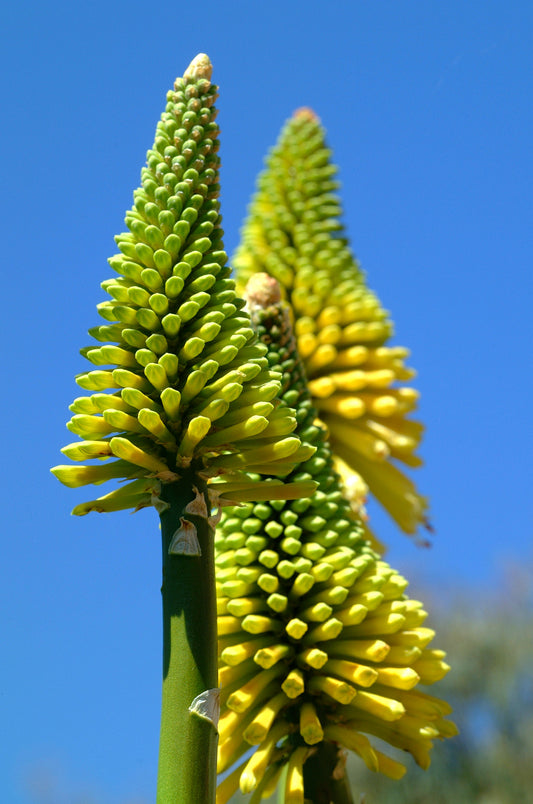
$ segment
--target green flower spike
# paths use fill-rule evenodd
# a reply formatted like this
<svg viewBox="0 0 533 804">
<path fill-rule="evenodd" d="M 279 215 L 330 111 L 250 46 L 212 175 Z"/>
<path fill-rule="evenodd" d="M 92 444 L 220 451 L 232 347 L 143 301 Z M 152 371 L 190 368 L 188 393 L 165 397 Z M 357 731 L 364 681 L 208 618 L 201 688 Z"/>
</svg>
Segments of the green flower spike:
<svg viewBox="0 0 533 804">
<path fill-rule="evenodd" d="M 386 345 L 392 333 L 392 324 L 375 295 L 365 287 L 364 276 L 350 250 L 340 218 L 342 213 L 338 197 L 333 193 L 339 187 L 318 117 L 309 109 L 301 109 L 289 120 L 270 154 L 242 232 L 242 241 L 234 259 L 238 282 L 243 284 L 256 271 L 265 271 L 276 278 L 292 308 L 299 351 L 304 364 L 312 396 L 321 418 L 327 426 L 340 471 L 359 506 L 365 489 L 353 474 L 358 474 L 404 532 L 415 534 L 420 524 L 426 524 L 427 502 L 395 463 L 416 467 L 422 462 L 415 454 L 424 427 L 405 416 L 416 407 L 418 392 L 404 383 L 415 374 L 403 364 L 409 350 Z"/>
<path fill-rule="evenodd" d="M 373 737 L 411 754 L 421 767 L 428 768 L 433 740 L 455 735 L 456 726 L 445 718 L 451 707 L 418 688 L 438 680 L 448 671 L 443 652 L 428 647 L 435 633 L 423 625 L 426 615 L 421 604 L 404 595 L 408 583 L 370 548 L 343 493 L 325 433 L 312 402 L 290 328 L 288 308 L 268 292 L 274 279 L 258 274 L 249 292 L 252 320 L 267 348 L 269 364 L 284 369 L 283 399 L 297 410 L 298 434 L 304 444 L 311 444 L 317 451 L 287 475 L 288 482 L 311 478 L 319 484 L 314 496 L 292 502 L 276 501 L 249 504 L 224 513 L 216 538 L 221 705 L 218 771 L 230 773 L 218 786 L 217 804 L 225 804 L 238 787 L 254 804 L 284 783 L 284 804 L 303 804 L 325 785 L 324 801 L 352 802 L 344 772 L 344 748 L 355 752 L 370 769 L 398 779 L 406 772 L 403 764 L 377 749 Z"/>
<path fill-rule="evenodd" d="M 277 400 L 282 374 L 268 365 L 265 345 L 258 343 L 241 299 L 237 298 L 223 249 L 218 196 L 219 146 L 211 62 L 201 53 L 167 95 L 167 103 L 141 175 L 142 186 L 134 193 L 134 207 L 125 215 L 128 232 L 115 238 L 120 252 L 109 261 L 117 276 L 102 283 L 109 298 L 97 306 L 105 323 L 89 331 L 96 343 L 81 351 L 95 367 L 77 377 L 77 383 L 90 394 L 75 399 L 68 428 L 82 439 L 62 449 L 67 457 L 84 464 L 54 467 L 53 472 L 68 487 L 118 480 L 127 482 L 97 499 L 75 506 L 74 515 L 155 506 L 161 517 L 163 543 L 163 576 L 164 672 L 158 802 L 213 800 L 216 741 L 216 605 L 215 601 L 212 504 L 307 495 L 315 488 L 308 483 L 282 484 L 274 465 L 292 466 L 312 453 L 293 433 L 297 424 L 293 411 Z M 242 470 L 254 466 L 254 477 Z M 259 475 L 269 473 L 265 484 Z"/>
</svg>

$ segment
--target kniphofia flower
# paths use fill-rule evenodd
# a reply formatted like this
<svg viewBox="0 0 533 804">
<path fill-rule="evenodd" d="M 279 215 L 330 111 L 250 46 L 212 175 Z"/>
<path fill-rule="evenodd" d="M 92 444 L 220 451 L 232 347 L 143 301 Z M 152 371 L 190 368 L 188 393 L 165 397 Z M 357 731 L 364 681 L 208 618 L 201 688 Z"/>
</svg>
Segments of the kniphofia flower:
<svg viewBox="0 0 533 804">
<path fill-rule="evenodd" d="M 331 785 L 343 775 L 342 748 L 355 752 L 370 769 L 398 779 L 406 772 L 403 764 L 380 749 L 374 738 L 408 752 L 421 767 L 428 768 L 433 741 L 455 734 L 455 725 L 444 717 L 451 712 L 449 705 L 419 688 L 439 680 L 449 670 L 442 651 L 429 647 L 435 633 L 424 625 L 426 614 L 421 603 L 406 597 L 407 581 L 371 549 L 342 489 L 324 427 L 311 398 L 290 325 L 288 307 L 279 301 L 275 289 L 269 297 L 270 277 L 257 275 L 249 296 L 252 319 L 268 349 L 269 365 L 283 368 L 283 399 L 296 409 L 299 439 L 317 449 L 314 455 L 294 468 L 286 467 L 286 481 L 315 481 L 319 485 L 313 496 L 293 501 L 252 502 L 224 513 L 216 537 L 219 650 L 222 713 L 219 725 L 219 772 L 231 771 L 218 787 L 218 804 L 224 804 L 237 788 L 252 794 L 251 803 L 272 792 L 286 767 L 285 804 L 303 804 L 306 774 L 318 762 L 329 771 Z"/>
<path fill-rule="evenodd" d="M 95 342 L 81 352 L 96 367 L 77 376 L 76 382 L 91 395 L 76 398 L 70 407 L 74 414 L 67 427 L 83 440 L 67 445 L 61 452 L 75 461 L 94 460 L 88 465 L 55 467 L 52 472 L 70 488 L 117 479 L 129 481 L 123 486 L 74 509 L 75 514 L 142 508 L 157 503 L 163 484 L 175 481 L 182 469 L 191 467 L 203 477 L 217 477 L 216 499 L 257 499 L 263 494 L 299 495 L 301 488 L 277 490 L 280 480 L 272 480 L 268 493 L 240 470 L 257 456 L 263 466 L 281 455 L 298 463 L 302 456 L 298 439 L 290 433 L 297 427 L 293 412 L 276 400 L 280 387 L 280 373 L 267 365 L 265 346 L 257 342 L 242 300 L 237 296 L 223 248 L 219 199 L 219 144 L 215 102 L 218 90 L 210 81 L 212 67 L 206 55 L 195 58 L 184 77 L 177 79 L 157 128 L 155 141 L 141 174 L 142 185 L 134 193 L 134 205 L 126 216 L 127 232 L 116 237 L 119 253 L 108 261 L 117 275 L 101 284 L 109 298 L 98 305 L 98 312 L 106 323 L 89 330 Z M 227 483 L 219 478 L 231 471 Z"/>
<path fill-rule="evenodd" d="M 242 239 L 233 261 L 239 288 L 257 271 L 265 271 L 277 279 L 292 310 L 299 352 L 304 365 L 314 403 L 327 428 L 339 471 L 359 505 L 363 495 L 360 477 L 402 530 L 413 535 L 426 520 L 427 502 L 401 467 L 417 467 L 421 462 L 416 452 L 424 427 L 407 415 L 417 406 L 418 392 L 407 383 L 415 374 L 404 362 L 409 350 L 389 344 L 393 324 L 374 293 L 368 289 L 363 272 L 352 254 L 341 219 L 342 212 L 337 190 L 336 170 L 325 142 L 325 132 L 315 114 L 309 109 L 301 109 L 288 121 L 266 161 L 242 231 Z"/>
</svg>

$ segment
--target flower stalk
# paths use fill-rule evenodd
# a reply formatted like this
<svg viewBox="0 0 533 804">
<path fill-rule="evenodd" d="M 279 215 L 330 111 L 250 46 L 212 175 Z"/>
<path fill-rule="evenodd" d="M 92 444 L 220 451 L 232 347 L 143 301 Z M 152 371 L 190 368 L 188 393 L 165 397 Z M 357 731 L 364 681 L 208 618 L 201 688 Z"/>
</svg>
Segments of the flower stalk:
<svg viewBox="0 0 533 804">
<path fill-rule="evenodd" d="M 197 496 L 208 506 L 207 486 L 189 471 L 184 473 L 179 481 L 165 486 L 160 499 L 169 505 L 161 514 L 163 572 L 162 595 L 163 621 L 163 681 L 157 799 L 158 804 L 170 802 L 214 802 L 215 778 L 212 769 L 216 766 L 218 693 L 216 639 L 216 606 L 212 531 L 206 517 L 185 510 L 192 501 L 191 488 L 200 482 Z M 185 517 L 195 525 L 197 535 L 199 555 L 174 554 L 171 549 L 175 534 Z M 203 693 L 207 693 L 204 708 L 199 712 L 191 708 L 191 703 Z M 208 708 L 210 698 L 214 700 L 212 713 Z"/>
</svg>

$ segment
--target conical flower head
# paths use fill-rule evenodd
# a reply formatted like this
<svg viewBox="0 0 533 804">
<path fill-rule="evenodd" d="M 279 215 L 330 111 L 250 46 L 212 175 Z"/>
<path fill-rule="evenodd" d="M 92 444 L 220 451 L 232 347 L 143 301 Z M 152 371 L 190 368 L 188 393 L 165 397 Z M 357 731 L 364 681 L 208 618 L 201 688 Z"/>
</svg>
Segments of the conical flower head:
<svg viewBox="0 0 533 804">
<path fill-rule="evenodd" d="M 299 439 L 317 448 L 314 455 L 289 472 L 287 480 L 313 479 L 319 484 L 314 496 L 291 502 L 276 501 L 245 505 L 224 513 L 216 540 L 219 618 L 218 622 L 222 713 L 219 725 L 219 772 L 236 767 L 219 786 L 218 803 L 224 804 L 238 787 L 255 802 L 273 790 L 284 766 L 288 765 L 285 802 L 304 804 L 304 762 L 324 744 L 347 748 L 357 753 L 369 768 L 396 779 L 404 775 L 404 766 L 381 751 L 373 741 L 375 737 L 411 754 L 420 766 L 427 769 L 433 740 L 455 734 L 454 724 L 444 719 L 451 707 L 418 688 L 440 679 L 448 671 L 443 652 L 428 647 L 435 633 L 424 625 L 426 614 L 420 603 L 405 596 L 407 582 L 369 547 L 342 491 L 327 438 L 306 387 L 303 367 L 298 357 L 286 306 L 277 303 L 252 310 L 252 318 L 269 350 L 267 359 L 284 370 L 283 398 L 297 409 Z M 240 760 L 253 746 L 258 746 L 250 758 Z"/>
<path fill-rule="evenodd" d="M 403 364 L 409 350 L 387 344 L 392 334 L 392 323 L 376 296 L 367 288 L 363 274 L 351 252 L 341 220 L 342 211 L 337 194 L 336 173 L 320 122 L 313 112 L 303 108 L 287 122 L 260 178 L 234 261 L 238 282 L 243 284 L 256 271 L 266 271 L 278 280 L 292 308 L 299 351 L 304 364 L 314 402 L 327 426 L 340 471 L 360 497 L 360 485 L 349 475 L 359 474 L 373 494 L 406 533 L 415 533 L 419 525 L 425 522 L 426 500 L 420 496 L 411 480 L 398 468 L 397 462 L 415 468 L 421 461 L 415 454 L 423 429 L 421 424 L 406 417 L 416 407 L 418 392 L 404 383 L 415 373 Z"/>
<path fill-rule="evenodd" d="M 211 65 L 207 56 L 199 54 L 167 96 L 167 106 L 157 127 L 154 143 L 141 174 L 141 186 L 134 194 L 134 206 L 126 215 L 127 232 L 115 238 L 120 252 L 108 261 L 117 275 L 101 284 L 110 298 L 98 305 L 98 312 L 106 323 L 89 330 L 96 343 L 81 351 L 95 368 L 77 377 L 77 383 L 90 394 L 76 399 L 71 406 L 73 416 L 67 427 L 82 439 L 61 450 L 74 461 L 96 460 L 92 465 L 54 467 L 53 473 L 65 484 L 73 487 L 115 479 L 131 481 L 117 490 L 74 509 L 75 514 L 143 507 L 157 502 L 161 482 L 173 482 L 182 468 L 192 467 L 205 476 L 232 473 L 231 484 L 218 483 L 217 492 L 220 497 L 231 490 L 233 500 L 256 498 L 258 484 L 240 471 L 240 466 L 251 462 L 257 451 L 264 463 L 268 463 L 268 449 L 289 440 L 292 446 L 298 439 L 290 435 L 297 424 L 292 411 L 277 401 L 281 373 L 268 367 L 265 345 L 258 344 L 242 301 L 237 297 L 223 248 L 219 200 L 219 146 L 215 102 L 218 90 L 211 82 Z M 301 494 L 301 489 L 271 489 L 268 496 Z"/>
</svg>

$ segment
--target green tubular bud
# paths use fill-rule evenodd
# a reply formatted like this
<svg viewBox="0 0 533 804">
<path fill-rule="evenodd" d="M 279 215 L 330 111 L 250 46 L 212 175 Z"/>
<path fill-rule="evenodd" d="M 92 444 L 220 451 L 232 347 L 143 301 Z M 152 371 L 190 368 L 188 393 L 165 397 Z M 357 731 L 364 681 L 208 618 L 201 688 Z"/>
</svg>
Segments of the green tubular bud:
<svg viewBox="0 0 533 804">
<path fill-rule="evenodd" d="M 247 456 L 253 453 L 253 462 L 263 462 L 274 470 L 276 465 L 275 462 L 294 453 L 299 448 L 300 443 L 299 439 L 289 437 L 279 441 L 267 444 L 264 446 L 256 446 L 256 442 L 244 443 L 242 449 L 246 448 L 245 452 L 232 455 L 223 455 L 213 459 L 213 465 L 220 466 L 231 469 L 244 468 L 250 465 L 251 458 Z M 227 432 L 241 432 L 237 428 L 241 428 L 245 425 L 240 423 L 224 430 Z M 265 419 L 258 416 L 245 418 L 245 423 L 254 419 Z M 219 423 L 223 424 L 222 418 Z"/>
<path fill-rule="evenodd" d="M 141 348 L 145 345 L 147 338 L 145 334 L 137 330 L 128 328 L 124 328 L 122 331 L 122 339 L 129 345 L 135 348 Z"/>
<path fill-rule="evenodd" d="M 67 424 L 69 430 L 87 440 L 95 439 L 96 440 L 100 437 L 104 437 L 113 432 L 116 428 L 99 416 L 92 416 L 80 414 L 75 414 Z"/>
<path fill-rule="evenodd" d="M 161 400 L 164 410 L 171 420 L 178 420 L 181 401 L 181 396 L 180 392 L 173 388 L 167 387 L 161 392 Z"/>
<path fill-rule="evenodd" d="M 72 460 L 85 460 L 93 458 L 103 458 L 111 456 L 113 454 L 109 446 L 108 442 L 97 440 L 93 441 L 89 440 L 76 442 L 61 449 L 62 453 Z"/>
<path fill-rule="evenodd" d="M 159 317 L 154 310 L 146 308 L 141 308 L 136 311 L 136 321 L 142 328 L 151 332 L 156 331 L 160 328 L 161 322 Z M 151 302 L 152 296 L 150 300 Z"/>
<path fill-rule="evenodd" d="M 142 427 L 154 435 L 159 442 L 168 445 L 176 445 L 176 440 L 174 436 L 168 429 L 163 422 L 159 414 L 155 411 L 148 409 L 141 409 L 138 414 L 138 420 Z"/>
<path fill-rule="evenodd" d="M 185 285 L 184 279 L 178 276 L 170 276 L 165 283 L 165 292 L 168 298 L 171 300 L 178 299 Z"/>
<path fill-rule="evenodd" d="M 209 376 L 205 371 L 199 370 L 194 370 L 189 374 L 181 391 L 181 400 L 183 405 L 190 403 L 202 390 L 209 380 Z"/>
<path fill-rule="evenodd" d="M 145 367 L 151 363 L 157 363 L 157 355 L 149 349 L 145 348 L 136 350 L 135 357 L 137 363 L 143 367 Z"/>
<path fill-rule="evenodd" d="M 129 327 L 137 325 L 138 319 L 135 310 L 129 307 L 122 305 L 115 305 L 111 307 L 104 307 L 104 305 L 99 305 L 98 308 L 99 313 L 108 320 L 116 321 L 116 320 Z"/>
<path fill-rule="evenodd" d="M 163 367 L 168 378 L 172 380 L 176 379 L 179 369 L 179 362 L 177 356 L 171 353 L 167 352 L 160 357 L 158 361 L 159 365 Z"/>
<path fill-rule="evenodd" d="M 160 274 L 157 270 L 150 268 L 146 268 L 141 273 L 141 279 L 144 285 L 147 289 L 153 293 L 158 291 L 163 287 L 163 282 Z"/>
<path fill-rule="evenodd" d="M 93 394 L 92 399 L 95 412 L 102 412 L 109 409 L 118 410 L 122 411 L 126 413 L 131 413 L 134 409 L 129 405 L 125 401 L 122 397 L 122 393 L 119 397 L 115 394 Z"/>
<path fill-rule="evenodd" d="M 128 406 L 137 410 L 144 408 L 148 408 L 152 410 L 161 411 L 161 406 L 159 405 L 144 393 L 137 389 L 133 388 L 123 388 L 121 392 L 121 397 Z"/>
<path fill-rule="evenodd" d="M 159 391 L 161 391 L 170 385 L 169 379 L 163 366 L 156 362 L 145 365 L 144 372 L 151 386 Z"/>
<path fill-rule="evenodd" d="M 275 592 L 270 594 L 267 599 L 267 603 L 270 608 L 278 613 L 286 611 L 288 604 L 288 598 L 284 595 Z"/>
<path fill-rule="evenodd" d="M 83 485 L 90 484 L 100 484 L 108 480 L 123 477 L 132 478 L 139 477 L 142 473 L 139 468 L 126 461 L 121 460 L 119 461 L 111 461 L 104 464 L 93 466 L 56 466 L 51 471 L 63 484 L 71 488 L 77 488 Z"/>
<path fill-rule="evenodd" d="M 268 425 L 268 419 L 261 416 L 253 416 L 244 422 L 239 423 L 230 427 L 224 428 L 210 434 L 204 441 L 205 448 L 212 448 L 227 444 L 231 445 L 236 441 L 253 437 L 262 432 Z"/>
<path fill-rule="evenodd" d="M 103 365 L 114 364 L 126 367 L 134 367 L 136 363 L 134 356 L 131 352 L 120 348 L 121 347 L 105 345 L 96 349 L 89 349 L 85 356 L 92 362 L 97 365 Z"/>
<path fill-rule="evenodd" d="M 119 342 L 123 336 L 123 328 L 119 325 L 116 324 L 112 325 L 102 325 L 89 329 L 89 335 L 95 339 L 95 340 L 104 342 L 111 341 Z"/>
<path fill-rule="evenodd" d="M 204 440 L 211 427 L 211 420 L 204 416 L 195 416 L 189 423 L 182 438 L 178 451 L 178 454 L 183 457 L 191 457 L 194 450 L 200 442 Z"/>
<path fill-rule="evenodd" d="M 157 475 L 158 473 L 168 474 L 168 468 L 165 463 L 158 458 L 146 452 L 127 439 L 122 437 L 115 437 L 110 440 L 110 446 L 112 451 L 115 456 L 137 466 L 142 467 Z"/>
<path fill-rule="evenodd" d="M 141 433 L 145 431 L 136 417 L 131 416 L 123 411 L 109 409 L 103 411 L 103 418 L 107 424 L 113 428 L 113 431 L 124 431 L 134 433 Z"/>
<path fill-rule="evenodd" d="M 143 377 L 126 369 L 115 369 L 112 373 L 113 380 L 116 385 L 113 387 L 128 388 L 132 388 L 140 391 L 144 393 L 149 392 L 151 389 L 149 382 Z"/>
<path fill-rule="evenodd" d="M 151 506 L 151 494 L 131 494 L 130 496 L 121 498 L 116 500 L 109 495 L 75 506 L 71 513 L 77 516 L 82 516 L 92 512 L 103 513 L 125 510 L 131 508 L 135 511 Z"/>
<path fill-rule="evenodd" d="M 158 480 L 142 478 L 131 482 L 108 494 L 100 497 L 90 502 L 81 504 L 75 507 L 72 512 L 75 515 L 84 515 L 94 510 L 99 513 L 123 510 L 131 507 L 137 510 L 151 505 L 151 498 L 152 494 L 159 494 L 160 490 L 160 484 Z"/>
<path fill-rule="evenodd" d="M 205 343 L 201 338 L 193 337 L 186 341 L 178 353 L 179 360 L 186 363 L 192 361 L 201 354 L 205 347 Z"/>
<path fill-rule="evenodd" d="M 76 383 L 81 387 L 87 390 L 97 391 L 120 387 L 115 376 L 115 372 L 109 371 L 96 370 L 76 376 Z"/>
<path fill-rule="evenodd" d="M 218 425 L 225 426 L 231 426 L 251 417 L 251 416 L 256 415 L 268 417 L 275 406 L 270 402 L 259 401 L 250 405 L 242 406 L 240 405 L 234 409 L 230 409 L 222 418 Z"/>
<path fill-rule="evenodd" d="M 211 421 L 220 420 L 224 415 L 228 409 L 230 403 L 222 399 L 215 399 L 205 406 L 199 411 L 201 415 L 207 416 Z"/>
<path fill-rule="evenodd" d="M 158 333 L 154 333 L 146 339 L 146 348 L 150 350 L 157 355 L 164 355 L 169 349 L 168 342 L 164 335 Z"/>
<path fill-rule="evenodd" d="M 200 304 L 196 301 L 191 300 L 187 300 L 177 309 L 177 314 L 182 322 L 185 323 L 191 320 L 195 317 L 197 313 L 200 309 Z"/>
<path fill-rule="evenodd" d="M 167 313 L 161 320 L 161 324 L 163 328 L 165 334 L 168 338 L 173 339 L 177 337 L 181 327 L 182 320 L 180 316 L 174 313 Z"/>
<path fill-rule="evenodd" d="M 98 409 L 95 405 L 92 397 L 78 397 L 69 406 L 69 410 L 74 413 L 83 414 L 93 414 L 98 412 Z"/>
</svg>

